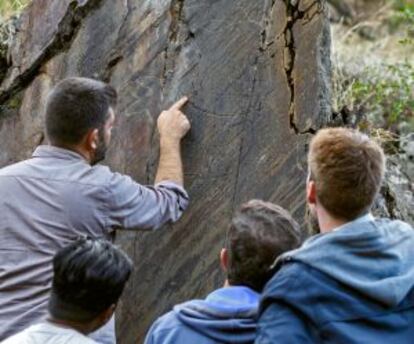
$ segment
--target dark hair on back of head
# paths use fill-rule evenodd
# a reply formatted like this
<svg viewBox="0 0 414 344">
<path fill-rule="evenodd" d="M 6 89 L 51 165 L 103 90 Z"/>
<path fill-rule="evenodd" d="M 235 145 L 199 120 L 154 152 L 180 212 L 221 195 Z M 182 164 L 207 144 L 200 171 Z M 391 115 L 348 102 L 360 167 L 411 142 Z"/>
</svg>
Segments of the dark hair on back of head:
<svg viewBox="0 0 414 344">
<path fill-rule="evenodd" d="M 270 203 L 257 200 L 253 200 L 242 205 L 234 217 L 227 234 L 227 241 L 226 246 L 229 258 L 227 270 L 227 276 L 228 280 L 231 285 L 244 285 L 249 287 L 258 292 L 261 292 L 264 286 L 272 276 L 271 267 L 275 260 L 278 256 L 301 245 L 303 236 L 300 227 L 287 211 L 277 205 Z"/>
<path fill-rule="evenodd" d="M 53 260 L 54 273 L 51 296 L 49 304 L 49 310 L 52 316 L 59 319 L 81 322 L 92 320 L 103 311 L 109 308 L 112 304 L 116 304 L 132 271 L 132 262 L 125 253 L 104 239 L 92 239 L 84 238 L 58 251 Z"/>
<path fill-rule="evenodd" d="M 46 128 L 47 135 L 51 143 L 57 145 L 69 145 L 78 144 L 90 129 L 101 129 L 107 120 L 110 107 L 115 108 L 117 101 L 117 92 L 113 87 L 101 81 L 85 78 L 67 78 L 57 84 L 48 96 L 45 114 Z"/>
</svg>

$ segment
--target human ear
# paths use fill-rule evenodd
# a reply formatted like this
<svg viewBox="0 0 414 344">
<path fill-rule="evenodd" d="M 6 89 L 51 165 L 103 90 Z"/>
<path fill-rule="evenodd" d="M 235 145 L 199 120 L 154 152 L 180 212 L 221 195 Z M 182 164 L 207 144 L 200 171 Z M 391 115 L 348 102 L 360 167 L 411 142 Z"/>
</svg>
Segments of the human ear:
<svg viewBox="0 0 414 344">
<path fill-rule="evenodd" d="M 224 272 L 227 272 L 228 268 L 228 252 L 226 248 L 222 248 L 220 254 L 220 263 L 221 267 Z"/>
<path fill-rule="evenodd" d="M 89 149 L 92 150 L 96 150 L 98 146 L 99 140 L 99 130 L 97 129 L 93 129 L 88 132 L 86 141 Z"/>
<path fill-rule="evenodd" d="M 309 180 L 307 184 L 306 197 L 308 203 L 311 204 L 316 204 L 316 186 L 314 181 L 310 180 Z"/>
</svg>

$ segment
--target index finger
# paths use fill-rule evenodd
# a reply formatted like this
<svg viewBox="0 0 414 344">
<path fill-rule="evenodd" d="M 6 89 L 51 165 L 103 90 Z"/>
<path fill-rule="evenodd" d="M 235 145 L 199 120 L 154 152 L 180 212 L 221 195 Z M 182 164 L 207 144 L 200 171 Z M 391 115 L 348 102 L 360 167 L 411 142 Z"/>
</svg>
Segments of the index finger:
<svg viewBox="0 0 414 344">
<path fill-rule="evenodd" d="M 186 97 L 183 97 L 171 106 L 171 109 L 176 110 L 180 110 L 182 106 L 184 106 L 188 101 L 188 97 L 184 96 Z"/>
</svg>

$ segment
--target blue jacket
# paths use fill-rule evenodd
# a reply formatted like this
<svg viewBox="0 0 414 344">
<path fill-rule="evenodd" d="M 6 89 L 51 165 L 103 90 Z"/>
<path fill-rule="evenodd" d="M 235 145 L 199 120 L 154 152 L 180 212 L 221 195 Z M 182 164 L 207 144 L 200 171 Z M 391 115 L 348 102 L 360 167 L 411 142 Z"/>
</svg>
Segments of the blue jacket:
<svg viewBox="0 0 414 344">
<path fill-rule="evenodd" d="M 280 269 L 265 287 L 260 307 L 260 316 L 256 343 L 333 343 L 337 344 L 344 343 L 390 343 L 395 344 L 414 343 L 414 232 L 411 226 L 403 222 L 384 219 L 377 220 L 368 215 L 345 225 L 330 233 L 318 235 L 306 241 L 302 248 L 288 253 L 281 257 L 278 262 Z"/>
<path fill-rule="evenodd" d="M 205 300 L 194 300 L 175 306 L 173 310 L 160 318 L 152 325 L 146 337 L 145 344 L 189 343 L 200 344 L 225 343 L 253 343 L 255 339 L 256 329 L 256 322 L 259 300 L 259 295 L 248 287 L 238 286 L 233 286 L 219 289 L 210 294 Z"/>
</svg>

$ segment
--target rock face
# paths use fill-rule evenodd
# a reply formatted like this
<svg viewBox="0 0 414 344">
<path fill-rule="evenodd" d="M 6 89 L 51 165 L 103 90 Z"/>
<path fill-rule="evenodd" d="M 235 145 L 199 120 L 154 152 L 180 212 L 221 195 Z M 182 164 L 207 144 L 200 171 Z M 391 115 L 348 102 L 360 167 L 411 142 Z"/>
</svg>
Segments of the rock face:
<svg viewBox="0 0 414 344">
<path fill-rule="evenodd" d="M 414 186 L 413 179 L 406 169 L 407 163 L 404 156 L 395 155 L 387 157 L 387 168 L 384 181 L 379 195 L 374 206 L 373 212 L 375 216 L 402 220 L 414 226 Z"/>
<path fill-rule="evenodd" d="M 304 211 L 305 158 L 308 136 L 326 123 L 330 114 L 330 68 L 329 55 L 330 39 L 324 1 L 314 0 L 116 0 L 36 0 L 21 17 L 17 35 L 9 52 L 11 65 L 0 86 L 0 164 L 5 165 L 28 157 L 36 145 L 44 142 L 43 127 L 43 105 L 48 92 L 55 83 L 66 76 L 83 76 L 103 79 L 116 87 L 120 95 L 116 133 L 107 161 L 114 170 L 129 174 L 142 183 L 152 183 L 159 154 L 155 121 L 161 110 L 183 95 L 189 95 L 190 101 L 185 110 L 192 122 L 192 130 L 183 143 L 186 186 L 192 199 L 191 207 L 179 223 L 154 233 L 118 231 L 117 242 L 124 247 L 137 265 L 118 312 L 117 325 L 120 343 L 140 343 L 148 327 L 154 319 L 177 303 L 193 297 L 201 297 L 222 283 L 224 279 L 219 270 L 218 256 L 232 212 L 240 203 L 252 198 L 260 198 L 276 202 L 291 210 L 298 219 L 303 219 Z"/>
</svg>

